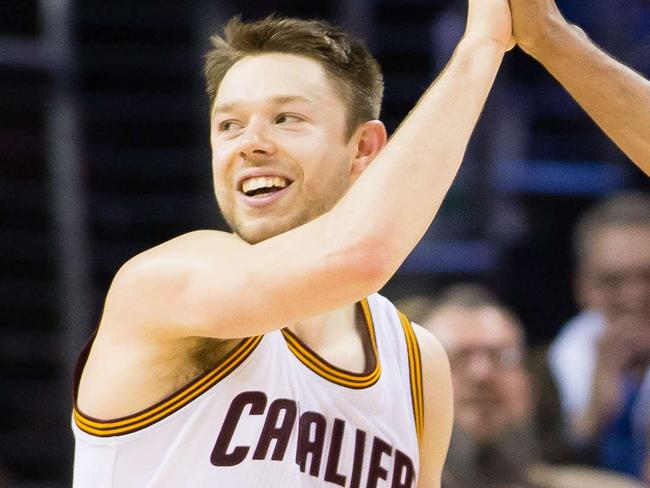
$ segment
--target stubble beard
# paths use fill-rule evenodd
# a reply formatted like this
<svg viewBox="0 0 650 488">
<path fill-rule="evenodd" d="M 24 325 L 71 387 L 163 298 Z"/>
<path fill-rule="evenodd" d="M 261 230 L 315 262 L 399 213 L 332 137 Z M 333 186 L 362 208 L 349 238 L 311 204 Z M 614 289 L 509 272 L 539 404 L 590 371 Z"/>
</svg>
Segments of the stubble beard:
<svg viewBox="0 0 650 488">
<path fill-rule="evenodd" d="M 293 215 L 283 216 L 272 219 L 270 224 L 261 227 L 254 225 L 248 226 L 246 221 L 238 217 L 235 205 L 227 209 L 217 200 L 222 216 L 233 233 L 249 244 L 256 244 L 301 226 L 317 218 L 330 211 L 343 197 L 352 185 L 352 181 L 342 172 L 329 187 L 326 191 L 318 192 L 316 198 L 305 198 L 302 202 L 302 208 Z"/>
<path fill-rule="evenodd" d="M 247 226 L 247 223 L 238 218 L 235 211 L 229 212 L 225 212 L 221 209 L 223 217 L 233 233 L 249 244 L 255 244 L 284 233 L 301 226 L 321 216 L 331 210 L 345 194 L 350 186 L 338 186 L 336 192 L 330 192 L 329 198 L 321 198 L 317 200 L 306 201 L 300 212 L 285 218 L 279 217 L 273 220 L 269 225 L 265 225 L 261 228 L 255 225 Z"/>
<path fill-rule="evenodd" d="M 322 203 L 314 203 L 302 209 L 302 211 L 287 218 L 276 218 L 268 224 L 262 226 L 252 225 L 248 225 L 234 214 L 234 212 L 229 214 L 222 211 L 222 214 L 231 231 L 243 240 L 251 245 L 256 244 L 301 226 L 315 219 L 330 210 L 335 202 L 329 205 Z"/>
<path fill-rule="evenodd" d="M 301 213 L 293 218 L 282 223 L 279 219 L 273 224 L 263 226 L 261 229 L 257 226 L 247 226 L 246 223 L 239 222 L 236 218 L 224 217 L 230 227 L 233 233 L 249 244 L 253 245 L 291 230 L 307 223 L 318 216 L 305 213 Z"/>
</svg>

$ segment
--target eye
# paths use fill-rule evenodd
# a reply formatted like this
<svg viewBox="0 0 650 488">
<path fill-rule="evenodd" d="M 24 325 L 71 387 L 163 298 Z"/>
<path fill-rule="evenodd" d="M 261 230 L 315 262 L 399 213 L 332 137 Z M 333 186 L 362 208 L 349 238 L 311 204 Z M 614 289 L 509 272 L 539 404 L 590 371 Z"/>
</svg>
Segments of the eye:
<svg viewBox="0 0 650 488">
<path fill-rule="evenodd" d="M 219 131 L 223 132 L 227 132 L 231 131 L 236 130 L 241 127 L 241 123 L 240 123 L 235 120 L 224 120 L 218 124 Z"/>
<path fill-rule="evenodd" d="M 286 113 L 282 113 L 277 116 L 275 120 L 276 125 L 277 124 L 284 124 L 294 122 L 299 122 L 303 119 L 295 115 Z"/>
</svg>

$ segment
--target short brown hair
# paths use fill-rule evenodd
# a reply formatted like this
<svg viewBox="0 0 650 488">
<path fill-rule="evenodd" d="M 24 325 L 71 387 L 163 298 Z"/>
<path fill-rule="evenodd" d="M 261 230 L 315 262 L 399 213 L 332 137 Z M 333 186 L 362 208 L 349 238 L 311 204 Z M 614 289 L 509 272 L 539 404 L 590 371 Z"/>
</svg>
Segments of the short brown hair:
<svg viewBox="0 0 650 488">
<path fill-rule="evenodd" d="M 419 294 L 403 297 L 396 301 L 397 308 L 405 314 L 411 320 L 419 324 L 426 322 L 434 313 L 443 308 L 449 306 L 454 306 L 473 309 L 491 306 L 498 308 L 505 308 L 494 294 L 480 285 L 472 283 L 459 283 L 446 287 L 441 293 L 433 294 Z"/>
<path fill-rule="evenodd" d="M 364 42 L 351 36 L 340 28 L 321 20 L 307 20 L 270 16 L 264 19 L 250 23 L 243 23 L 240 17 L 233 17 L 225 27 L 223 37 L 217 35 L 211 36 L 212 49 L 207 53 L 205 67 L 206 89 L 212 107 L 220 85 L 228 70 L 238 61 L 250 55 L 274 52 L 304 56 L 319 62 L 323 67 L 328 77 L 339 86 L 344 102 L 348 109 L 347 120 L 348 137 L 362 122 L 379 118 L 383 90 L 383 78 L 379 65 L 369 52 Z"/>
<path fill-rule="evenodd" d="M 650 194 L 638 191 L 627 191 L 607 198 L 586 211 L 579 219 L 575 227 L 573 238 L 573 248 L 575 260 L 578 265 L 584 264 L 591 244 L 590 240 L 596 233 L 606 227 L 631 226 L 650 227 Z"/>
<path fill-rule="evenodd" d="M 475 310 L 489 307 L 496 309 L 500 312 L 511 322 L 524 345 L 526 341 L 526 335 L 525 330 L 517 314 L 508 306 L 494 293 L 489 289 L 477 283 L 465 282 L 460 282 L 449 286 L 441 291 L 436 297 L 431 297 L 429 303 L 429 309 L 426 315 L 423 314 L 420 320 L 424 323 L 430 320 L 438 314 L 451 307 L 471 310 Z"/>
</svg>

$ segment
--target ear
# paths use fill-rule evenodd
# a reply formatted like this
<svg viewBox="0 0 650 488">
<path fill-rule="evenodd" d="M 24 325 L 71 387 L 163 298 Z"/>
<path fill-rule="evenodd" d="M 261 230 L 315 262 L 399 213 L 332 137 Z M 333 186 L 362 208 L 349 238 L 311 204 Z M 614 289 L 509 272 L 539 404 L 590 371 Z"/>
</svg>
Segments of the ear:
<svg viewBox="0 0 650 488">
<path fill-rule="evenodd" d="M 351 139 L 355 153 L 351 163 L 351 175 L 356 178 L 361 174 L 378 154 L 385 145 L 387 141 L 387 133 L 384 124 L 378 120 L 371 120 L 360 125 L 353 135 Z"/>
</svg>

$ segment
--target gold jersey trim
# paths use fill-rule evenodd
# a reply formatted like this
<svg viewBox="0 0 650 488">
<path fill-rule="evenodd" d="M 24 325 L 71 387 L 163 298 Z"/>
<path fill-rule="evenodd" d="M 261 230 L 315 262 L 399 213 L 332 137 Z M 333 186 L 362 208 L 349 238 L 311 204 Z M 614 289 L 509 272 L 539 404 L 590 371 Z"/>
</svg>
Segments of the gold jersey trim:
<svg viewBox="0 0 650 488">
<path fill-rule="evenodd" d="M 140 430 L 153 424 L 172 414 L 205 392 L 224 378 L 245 360 L 255 349 L 259 344 L 263 336 L 255 336 L 243 340 L 212 370 L 200 376 L 181 389 L 155 405 L 130 416 L 111 420 L 100 420 L 84 414 L 79 410 L 75 400 L 73 415 L 77 426 L 86 433 L 101 437 L 117 436 L 131 433 Z"/>
<path fill-rule="evenodd" d="M 360 303 L 363 313 L 368 331 L 368 335 L 370 340 L 372 360 L 374 361 L 374 368 L 371 362 L 370 370 L 362 373 L 354 373 L 337 367 L 326 361 L 316 354 L 313 350 L 299 340 L 297 336 L 287 329 L 282 329 L 282 333 L 289 349 L 301 362 L 315 373 L 327 380 L 336 384 L 350 388 L 357 389 L 367 388 L 375 384 L 381 376 L 381 368 L 372 316 L 367 299 L 363 299 Z"/>
<path fill-rule="evenodd" d="M 400 319 L 406 338 L 409 366 L 409 372 L 412 402 L 415 421 L 415 425 L 418 441 L 421 441 L 422 433 L 424 425 L 424 400 L 422 376 L 422 368 L 420 351 L 417 339 L 410 321 L 403 313 L 399 312 Z"/>
</svg>

